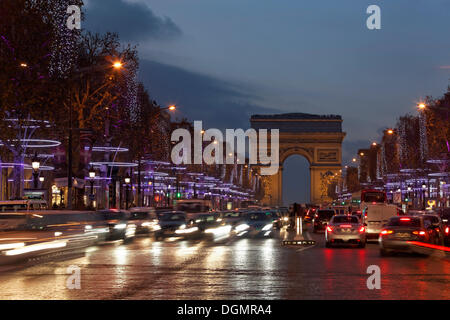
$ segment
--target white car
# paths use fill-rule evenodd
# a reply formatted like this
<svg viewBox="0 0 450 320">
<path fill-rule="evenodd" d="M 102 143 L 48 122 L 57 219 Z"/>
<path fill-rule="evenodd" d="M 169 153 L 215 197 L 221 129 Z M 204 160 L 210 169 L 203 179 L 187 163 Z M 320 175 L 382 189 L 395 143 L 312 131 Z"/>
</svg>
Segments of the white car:
<svg viewBox="0 0 450 320">
<path fill-rule="evenodd" d="M 357 244 L 359 247 L 364 248 L 366 243 L 366 237 L 365 228 L 361 221 L 356 216 L 346 215 L 336 215 L 332 217 L 325 230 L 326 247 L 330 247 L 335 244 Z"/>
</svg>

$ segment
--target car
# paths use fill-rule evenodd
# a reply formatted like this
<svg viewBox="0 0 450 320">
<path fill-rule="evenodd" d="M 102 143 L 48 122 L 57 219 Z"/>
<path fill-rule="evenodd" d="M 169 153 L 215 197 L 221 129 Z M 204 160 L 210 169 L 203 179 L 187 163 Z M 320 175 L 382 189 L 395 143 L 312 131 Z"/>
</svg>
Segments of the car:
<svg viewBox="0 0 450 320">
<path fill-rule="evenodd" d="M 189 225 L 190 228 L 197 228 L 198 230 L 186 235 L 190 237 L 201 236 L 217 240 L 228 238 L 232 229 L 231 223 L 228 223 L 221 218 L 220 214 L 215 213 L 199 214 L 194 222 Z"/>
<path fill-rule="evenodd" d="M 154 208 L 148 207 L 134 207 L 129 210 L 130 214 L 129 221 L 132 221 L 136 226 L 136 234 L 143 234 L 141 233 L 148 234 L 160 230 L 159 221 L 156 213 Z"/>
<path fill-rule="evenodd" d="M 242 221 L 245 217 L 247 213 L 246 210 L 241 210 L 237 211 L 225 211 L 220 213 L 220 219 L 226 223 L 229 224 L 233 226 L 238 223 Z"/>
<path fill-rule="evenodd" d="M 444 245 L 445 229 L 440 217 L 436 214 L 424 214 L 422 216 L 424 220 L 424 225 L 430 235 L 431 241 L 433 243 L 437 245 Z"/>
<path fill-rule="evenodd" d="M 410 215 L 406 216 L 399 216 L 391 217 L 381 230 L 378 242 L 379 240 L 380 255 L 385 256 L 392 252 L 412 252 L 409 241 L 418 241 L 427 243 L 431 243 L 432 241 L 430 234 L 426 228 L 425 225 L 423 216 L 419 215 L 415 216 Z"/>
<path fill-rule="evenodd" d="M 94 213 L 95 220 L 90 222 L 90 224 L 85 226 L 85 230 L 90 233 L 93 232 L 103 234 L 103 241 L 111 241 L 120 240 L 129 241 L 133 239 L 136 233 L 136 226 L 133 222 L 129 220 L 130 215 L 128 211 L 116 209 L 110 209 L 106 210 L 101 210 Z"/>
<path fill-rule="evenodd" d="M 313 226 L 313 232 L 315 233 L 320 230 L 325 230 L 326 227 L 331 218 L 335 215 L 335 211 L 331 209 L 318 209 L 315 214 L 312 222 Z"/>
<path fill-rule="evenodd" d="M 199 230 L 196 228 L 191 230 L 187 225 L 186 216 L 184 212 L 180 211 L 165 211 L 158 213 L 158 218 L 160 229 L 155 231 L 154 235 L 156 239 L 168 237 L 179 237 L 184 235 L 190 233 L 189 231 L 195 232 Z"/>
<path fill-rule="evenodd" d="M 450 219 L 450 208 L 444 208 L 439 211 L 439 214 L 443 225 L 444 231 L 444 245 L 449 246 L 450 244 Z"/>
<path fill-rule="evenodd" d="M 254 212 L 249 212 L 247 215 L 245 220 L 238 224 L 234 226 L 233 230 L 236 235 L 240 237 L 242 236 L 251 237 L 268 237 L 272 236 L 274 226 L 273 225 L 273 220 L 272 215 L 267 213 L 263 211 L 256 211 Z"/>
<path fill-rule="evenodd" d="M 326 247 L 330 247 L 335 244 L 357 244 L 359 247 L 364 248 L 366 244 L 365 228 L 361 221 L 355 216 L 349 215 L 336 215 L 331 218 L 327 226 L 325 233 Z"/>
</svg>

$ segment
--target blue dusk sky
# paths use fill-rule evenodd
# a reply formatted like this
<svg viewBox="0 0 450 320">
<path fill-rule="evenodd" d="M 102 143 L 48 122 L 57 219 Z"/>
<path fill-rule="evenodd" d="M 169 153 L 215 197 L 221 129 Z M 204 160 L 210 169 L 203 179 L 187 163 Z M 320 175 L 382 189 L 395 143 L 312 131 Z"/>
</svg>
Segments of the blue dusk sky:
<svg viewBox="0 0 450 320">
<path fill-rule="evenodd" d="M 111 31 L 118 32 L 123 42 L 137 44 L 140 57 L 139 79 L 143 81 L 153 98 L 163 105 L 175 103 L 179 106 L 176 117 L 186 117 L 191 120 L 203 120 L 205 128 L 248 128 L 251 114 L 296 112 L 343 115 L 343 129 L 347 134 L 344 144 L 344 165 L 359 148 L 368 146 L 371 141 L 377 141 L 383 128 L 394 126 L 399 115 L 415 112 L 415 103 L 427 95 L 438 97 L 446 91 L 450 76 L 450 0 L 391 0 L 387 1 L 345 0 L 91 0 L 85 1 L 86 19 L 81 28 L 100 32 Z M 287 159 L 284 170 L 285 202 L 304 202 L 309 194 L 308 169 L 307 162 L 298 156 Z M 381 9 L 381 30 L 369 30 L 366 26 L 367 6 L 377 4 Z"/>
</svg>

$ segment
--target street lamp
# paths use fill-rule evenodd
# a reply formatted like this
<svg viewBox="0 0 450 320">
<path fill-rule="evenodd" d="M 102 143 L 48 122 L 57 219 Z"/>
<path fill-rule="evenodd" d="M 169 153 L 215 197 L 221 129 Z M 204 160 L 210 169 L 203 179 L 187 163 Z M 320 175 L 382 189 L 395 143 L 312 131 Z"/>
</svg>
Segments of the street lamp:
<svg viewBox="0 0 450 320">
<path fill-rule="evenodd" d="M 89 171 L 90 185 L 91 188 L 90 193 L 91 203 L 93 207 L 94 192 L 93 187 L 94 189 L 94 183 L 96 175 L 95 169 L 94 169 L 92 165 Z"/>
<path fill-rule="evenodd" d="M 67 208 L 72 210 L 72 191 L 73 183 L 72 179 L 73 177 L 72 166 L 72 162 L 73 158 L 72 151 L 73 130 L 72 123 L 72 111 L 73 107 L 72 102 L 72 96 L 69 91 L 69 124 L 68 147 L 68 155 L 67 178 L 67 186 L 68 190 L 67 197 Z M 79 69 L 74 71 L 75 74 L 70 78 L 70 81 L 74 81 L 77 77 L 82 77 L 84 73 L 91 73 L 99 70 L 113 68 L 119 70 L 123 68 L 123 63 L 118 60 L 111 64 L 110 63 L 97 65 L 93 67 L 92 66 Z"/>
<path fill-rule="evenodd" d="M 128 172 L 124 179 L 126 186 L 126 210 L 128 210 L 129 194 L 129 185 L 131 181 L 131 179 L 129 175 L 129 174 Z"/>
<path fill-rule="evenodd" d="M 426 104 L 422 102 L 417 105 L 417 106 L 420 110 L 424 110 L 426 108 Z"/>
<path fill-rule="evenodd" d="M 34 185 L 34 189 L 37 189 L 38 187 L 38 180 L 40 164 L 40 163 L 36 152 L 32 160 L 33 177 Z"/>
</svg>

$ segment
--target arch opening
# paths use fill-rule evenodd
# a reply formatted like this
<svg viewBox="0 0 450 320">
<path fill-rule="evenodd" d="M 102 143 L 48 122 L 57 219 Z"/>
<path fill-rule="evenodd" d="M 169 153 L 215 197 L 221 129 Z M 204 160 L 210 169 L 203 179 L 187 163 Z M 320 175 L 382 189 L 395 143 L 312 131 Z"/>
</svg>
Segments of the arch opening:
<svg viewBox="0 0 450 320">
<path fill-rule="evenodd" d="M 300 203 L 310 203 L 311 195 L 311 187 L 310 164 L 306 157 L 298 154 L 294 154 L 288 156 L 283 163 L 282 188 L 282 202 L 285 207 L 295 202 Z"/>
</svg>

